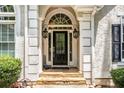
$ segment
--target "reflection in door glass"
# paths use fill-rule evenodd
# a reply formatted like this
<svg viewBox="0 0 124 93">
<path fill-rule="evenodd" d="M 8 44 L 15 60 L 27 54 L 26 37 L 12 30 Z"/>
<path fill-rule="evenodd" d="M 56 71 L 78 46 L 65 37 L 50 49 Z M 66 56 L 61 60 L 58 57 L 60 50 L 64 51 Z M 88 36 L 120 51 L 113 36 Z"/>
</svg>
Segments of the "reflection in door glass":
<svg viewBox="0 0 124 93">
<path fill-rule="evenodd" d="M 64 54 L 65 52 L 65 35 L 62 33 L 57 33 L 56 36 L 56 54 Z"/>
</svg>

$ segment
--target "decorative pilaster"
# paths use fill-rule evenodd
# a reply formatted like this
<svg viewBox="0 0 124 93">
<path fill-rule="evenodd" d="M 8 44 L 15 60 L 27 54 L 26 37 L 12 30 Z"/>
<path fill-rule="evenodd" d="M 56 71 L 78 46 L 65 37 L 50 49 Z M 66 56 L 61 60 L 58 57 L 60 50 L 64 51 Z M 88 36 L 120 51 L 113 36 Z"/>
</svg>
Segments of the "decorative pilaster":
<svg viewBox="0 0 124 93">
<path fill-rule="evenodd" d="M 84 13 L 80 14 L 80 17 L 78 18 L 79 22 L 80 36 L 80 42 L 79 46 L 80 44 L 80 50 L 79 48 L 80 54 L 80 62 L 79 60 L 80 66 L 80 71 L 82 72 L 85 79 L 90 80 L 89 83 L 91 83 L 91 79 L 92 73 L 91 69 L 92 65 L 91 62 L 92 64 L 92 46 L 91 48 L 92 44 L 91 29 L 91 14 L 89 13 Z"/>
<path fill-rule="evenodd" d="M 38 6 L 33 5 L 29 5 L 31 6 L 28 6 L 28 12 L 27 10 L 28 16 L 27 15 L 28 25 L 28 31 L 26 39 L 27 39 L 27 44 L 26 42 L 27 46 L 27 52 L 26 52 L 28 56 L 27 57 L 26 59 L 28 60 L 26 61 L 28 65 L 28 69 L 27 74 L 28 79 L 32 80 L 33 81 L 37 80 L 39 77 L 39 72 L 41 69 L 39 65 L 40 61 L 41 63 L 39 50 L 40 49 L 39 44 L 40 44 L 38 40 L 40 39 L 38 39 L 39 37 L 39 29 L 37 29 L 41 26 L 39 26 L 38 17 Z"/>
</svg>

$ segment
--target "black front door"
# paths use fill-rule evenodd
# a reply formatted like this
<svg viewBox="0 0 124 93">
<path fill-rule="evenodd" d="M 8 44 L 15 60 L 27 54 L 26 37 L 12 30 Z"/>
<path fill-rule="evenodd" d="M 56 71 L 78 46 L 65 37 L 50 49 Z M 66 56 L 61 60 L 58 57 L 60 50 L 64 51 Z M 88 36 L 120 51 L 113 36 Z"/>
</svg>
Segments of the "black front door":
<svg viewBox="0 0 124 93">
<path fill-rule="evenodd" d="M 53 34 L 53 65 L 67 65 L 68 61 L 67 62 L 68 58 L 68 41 L 67 43 L 68 40 L 67 35 L 67 31 L 63 31 L 59 32 L 58 31 L 54 31 Z"/>
</svg>

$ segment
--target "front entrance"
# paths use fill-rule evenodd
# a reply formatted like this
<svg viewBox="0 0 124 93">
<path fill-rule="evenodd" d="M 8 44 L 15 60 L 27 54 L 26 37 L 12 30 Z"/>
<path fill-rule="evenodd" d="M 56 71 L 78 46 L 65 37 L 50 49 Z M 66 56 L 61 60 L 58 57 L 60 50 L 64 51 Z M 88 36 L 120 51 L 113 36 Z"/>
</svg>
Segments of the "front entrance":
<svg viewBox="0 0 124 93">
<path fill-rule="evenodd" d="M 71 19 L 71 16 L 69 14 L 57 12 L 55 14 L 53 13 L 48 14 L 45 19 L 43 25 L 43 35 L 47 35 L 44 37 L 43 38 L 43 56 L 43 63 L 46 67 L 47 66 L 54 68 L 58 68 L 75 67 L 79 67 L 79 62 L 78 64 L 79 58 L 78 58 L 79 56 L 79 39 L 74 37 L 74 33 L 73 35 L 74 29 L 78 28 L 76 24 L 75 25 L 73 24 L 74 20 L 71 20 L 74 19 L 75 19 L 75 17 Z"/>
<path fill-rule="evenodd" d="M 53 65 L 68 65 L 68 39 L 67 35 L 68 35 L 67 31 L 60 31 L 62 32 L 58 31 L 53 31 Z"/>
</svg>

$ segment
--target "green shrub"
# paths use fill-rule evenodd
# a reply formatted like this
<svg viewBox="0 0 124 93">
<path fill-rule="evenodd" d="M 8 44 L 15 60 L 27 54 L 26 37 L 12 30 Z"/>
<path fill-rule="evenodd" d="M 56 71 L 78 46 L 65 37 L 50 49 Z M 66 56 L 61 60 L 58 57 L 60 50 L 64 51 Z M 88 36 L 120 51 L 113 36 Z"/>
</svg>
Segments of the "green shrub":
<svg viewBox="0 0 124 93">
<path fill-rule="evenodd" d="M 114 69 L 111 71 L 111 75 L 114 83 L 116 87 L 124 88 L 124 68 L 117 68 L 119 69 Z"/>
<path fill-rule="evenodd" d="M 0 57 L 0 87 L 10 87 L 11 84 L 17 81 L 20 76 L 21 68 L 21 61 L 18 59 L 12 57 L 4 56 L 5 57 Z"/>
</svg>

